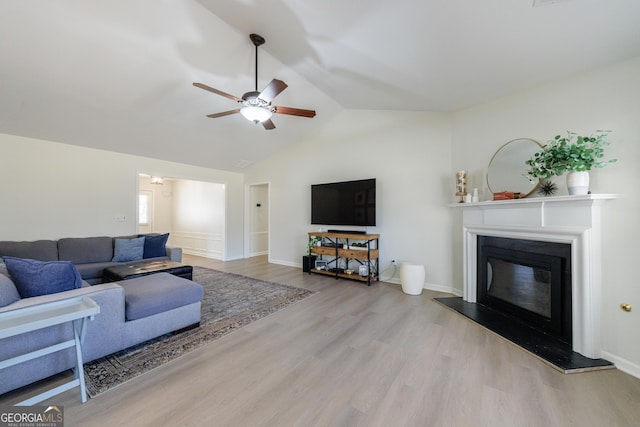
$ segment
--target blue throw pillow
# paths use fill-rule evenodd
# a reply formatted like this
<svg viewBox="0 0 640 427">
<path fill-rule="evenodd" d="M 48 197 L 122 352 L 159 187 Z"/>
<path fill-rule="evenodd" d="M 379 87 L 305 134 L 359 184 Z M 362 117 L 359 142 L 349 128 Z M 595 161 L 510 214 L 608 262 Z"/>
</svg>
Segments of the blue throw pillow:
<svg viewBox="0 0 640 427">
<path fill-rule="evenodd" d="M 0 307 L 4 307 L 17 301 L 20 300 L 20 295 L 17 290 L 12 280 L 8 277 L 3 274 L 0 274 Z"/>
<path fill-rule="evenodd" d="M 74 264 L 68 261 L 50 261 L 46 262 L 29 259 L 16 258 L 12 257 L 4 257 L 5 264 L 18 292 L 22 298 L 32 297 L 57 293 L 82 287 L 82 279 L 77 269 Z"/>
<path fill-rule="evenodd" d="M 144 249 L 143 258 L 166 257 L 166 244 L 169 236 L 169 232 L 165 234 L 157 235 L 147 235 L 143 236 L 145 240 L 144 241 Z"/>
<path fill-rule="evenodd" d="M 140 238 L 126 239 L 115 239 L 114 256 L 111 262 L 121 262 L 134 261 L 143 259 L 144 245 L 145 237 L 138 237 Z"/>
</svg>

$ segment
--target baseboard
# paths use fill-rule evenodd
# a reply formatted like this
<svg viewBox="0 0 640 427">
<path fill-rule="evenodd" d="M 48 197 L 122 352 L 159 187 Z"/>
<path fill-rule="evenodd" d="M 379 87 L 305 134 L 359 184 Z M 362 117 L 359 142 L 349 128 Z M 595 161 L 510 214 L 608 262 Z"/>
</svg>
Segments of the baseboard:
<svg viewBox="0 0 640 427">
<path fill-rule="evenodd" d="M 197 256 L 205 258 L 213 259 L 218 260 L 223 260 L 222 254 L 216 251 L 210 251 L 202 250 L 191 248 L 182 248 L 183 254 L 185 254 Z"/>
<path fill-rule="evenodd" d="M 425 289 L 439 292 L 448 293 L 460 297 L 462 296 L 462 291 L 448 286 L 441 285 L 429 283 L 425 283 L 422 289 Z M 269 262 L 276 264 L 292 267 L 294 267 L 302 269 L 302 264 L 281 260 L 271 259 Z M 393 277 L 387 279 L 383 277 L 380 278 L 380 280 L 386 283 L 390 283 L 400 285 L 400 279 L 394 275 Z"/>
<path fill-rule="evenodd" d="M 602 357 L 612 362 L 616 367 L 618 369 L 628 374 L 640 379 L 640 365 L 636 364 L 609 352 L 602 351 Z"/>
<path fill-rule="evenodd" d="M 430 284 L 426 284 L 426 290 L 427 289 L 440 292 L 447 293 L 454 295 L 458 297 L 462 297 L 463 295 L 462 291 L 454 288 L 452 287 L 440 285 Z"/>
<path fill-rule="evenodd" d="M 423 289 L 452 294 L 453 295 L 461 297 L 462 295 L 462 291 L 448 286 L 441 285 L 430 283 L 424 283 Z M 400 279 L 396 277 L 392 277 L 388 279 L 381 277 L 380 281 L 383 281 L 387 283 L 391 283 L 401 285 Z"/>
<path fill-rule="evenodd" d="M 273 258 L 268 261 L 271 263 L 286 266 L 292 267 L 299 268 L 302 270 L 302 263 L 298 263 L 281 260 L 273 259 Z"/>
</svg>

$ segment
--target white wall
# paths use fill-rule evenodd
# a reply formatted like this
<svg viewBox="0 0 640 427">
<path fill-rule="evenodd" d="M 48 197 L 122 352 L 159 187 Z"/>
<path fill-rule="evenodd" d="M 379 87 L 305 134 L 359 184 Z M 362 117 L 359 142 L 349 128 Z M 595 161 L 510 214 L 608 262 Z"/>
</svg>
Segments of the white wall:
<svg viewBox="0 0 640 427">
<path fill-rule="evenodd" d="M 4 134 L 0 134 L 0 198 L 0 240 L 22 240 L 53 239 L 72 236 L 121 235 L 137 233 L 137 209 L 138 175 L 143 172 L 163 176 L 219 183 L 226 185 L 226 232 L 225 251 L 227 258 L 241 258 L 243 253 L 243 178 L 240 174 L 129 155 Z M 125 216 L 125 221 L 120 222 L 115 218 Z"/>
<path fill-rule="evenodd" d="M 416 262 L 426 266 L 426 281 L 429 287 L 451 291 L 452 279 L 451 241 L 452 215 L 446 205 L 450 200 L 453 183 L 450 173 L 451 165 L 451 123 L 449 115 L 437 113 L 351 110 L 341 113 L 319 132 L 252 168 L 245 174 L 248 182 L 271 182 L 271 229 L 270 258 L 273 263 L 301 266 L 307 243 L 307 233 L 319 227 L 310 225 L 310 184 L 369 178 L 377 178 L 377 226 L 368 228 L 369 232 L 381 234 L 380 244 L 381 268 L 387 268 L 391 260 Z"/>
<path fill-rule="evenodd" d="M 182 247 L 185 253 L 217 259 L 225 259 L 225 204 L 226 194 L 225 185 L 205 182 L 184 180 L 178 180 L 174 182 L 174 193 L 172 210 L 173 214 L 173 244 Z"/>
<path fill-rule="evenodd" d="M 637 174 L 640 167 L 640 58 L 631 60 L 484 105 L 454 114 L 452 170 L 467 169 L 473 177 L 469 187 L 481 186 L 480 180 L 492 154 L 504 143 L 517 137 L 530 137 L 544 143 L 557 134 L 570 130 L 582 133 L 590 133 L 598 129 L 611 129 L 609 156 L 618 158 L 618 163 L 591 172 L 591 190 L 595 193 L 617 193 L 621 197 L 604 205 L 602 218 L 603 224 L 603 335 L 602 340 L 606 358 L 616 363 L 618 367 L 640 377 L 640 342 L 637 338 L 640 327 L 640 287 L 637 282 L 637 245 L 640 238 L 640 223 L 637 219 L 640 209 L 640 201 Z M 461 237 L 460 212 L 456 212 L 454 270 L 456 287 L 461 286 L 462 280 Z M 639 309 L 627 314 L 620 309 L 620 303 L 628 303 Z M 566 194 L 566 188 L 562 178 L 558 183 L 562 194 Z"/>
</svg>

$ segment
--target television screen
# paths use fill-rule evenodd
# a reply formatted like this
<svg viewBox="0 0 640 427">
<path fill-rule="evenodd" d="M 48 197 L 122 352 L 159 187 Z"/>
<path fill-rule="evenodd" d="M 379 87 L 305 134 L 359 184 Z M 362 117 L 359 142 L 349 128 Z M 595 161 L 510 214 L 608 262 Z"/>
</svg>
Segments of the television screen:
<svg viewBox="0 0 640 427">
<path fill-rule="evenodd" d="M 362 226 L 376 226 L 376 179 L 371 179 L 311 185 L 311 224 Z"/>
</svg>

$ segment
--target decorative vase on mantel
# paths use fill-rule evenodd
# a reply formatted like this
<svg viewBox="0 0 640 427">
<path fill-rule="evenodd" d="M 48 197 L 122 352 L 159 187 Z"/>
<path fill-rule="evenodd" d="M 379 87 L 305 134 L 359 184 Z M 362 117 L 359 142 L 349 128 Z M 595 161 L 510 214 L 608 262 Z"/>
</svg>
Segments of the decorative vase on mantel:
<svg viewBox="0 0 640 427">
<path fill-rule="evenodd" d="M 603 160 L 605 147 L 609 145 L 607 139 L 609 132 L 600 130 L 589 136 L 580 136 L 573 132 L 567 132 L 567 136 L 558 135 L 542 147 L 541 151 L 535 153 L 533 157 L 524 163 L 529 167 L 527 175 L 531 183 L 541 179 L 545 180 L 554 175 L 559 176 L 567 173 L 566 181 L 569 195 L 589 195 L 589 171 L 594 168 L 601 168 L 616 161 L 617 159 Z"/>
<path fill-rule="evenodd" d="M 587 195 L 589 192 L 589 185 L 590 177 L 588 171 L 582 171 L 578 172 L 569 172 L 566 177 L 566 182 L 569 195 Z"/>
</svg>

